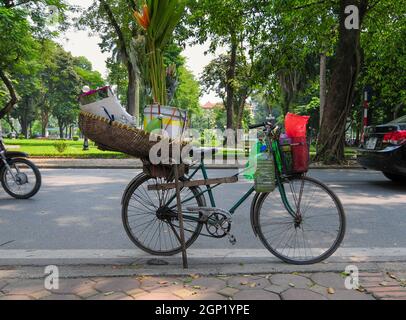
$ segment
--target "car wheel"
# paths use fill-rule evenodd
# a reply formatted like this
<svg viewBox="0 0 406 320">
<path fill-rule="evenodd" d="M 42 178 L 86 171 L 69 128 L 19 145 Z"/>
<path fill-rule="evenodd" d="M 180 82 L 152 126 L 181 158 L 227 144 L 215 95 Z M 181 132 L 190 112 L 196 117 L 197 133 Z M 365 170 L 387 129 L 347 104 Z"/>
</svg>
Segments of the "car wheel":
<svg viewBox="0 0 406 320">
<path fill-rule="evenodd" d="M 387 173 L 384 172 L 383 174 L 389 179 L 393 181 L 393 182 L 402 183 L 406 183 L 406 176 L 401 175 L 397 174 Z"/>
</svg>

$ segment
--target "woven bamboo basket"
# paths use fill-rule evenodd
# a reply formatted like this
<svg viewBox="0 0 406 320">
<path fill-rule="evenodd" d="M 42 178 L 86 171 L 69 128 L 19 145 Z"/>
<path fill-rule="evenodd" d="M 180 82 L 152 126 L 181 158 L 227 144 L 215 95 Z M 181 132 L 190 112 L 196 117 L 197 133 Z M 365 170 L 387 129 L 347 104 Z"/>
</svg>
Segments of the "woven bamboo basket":
<svg viewBox="0 0 406 320">
<path fill-rule="evenodd" d="M 95 142 L 99 149 L 105 151 L 112 151 L 124 153 L 142 160 L 144 168 L 144 172 L 150 176 L 164 178 L 168 180 L 172 180 L 174 175 L 172 166 L 168 165 L 152 165 L 149 161 L 149 154 L 152 147 L 158 142 L 163 140 L 159 136 L 153 137 L 156 139 L 151 139 L 151 134 L 144 131 L 123 124 L 115 121 L 111 121 L 105 118 L 93 115 L 82 111 L 79 116 L 79 127 L 84 135 L 89 139 Z M 187 165 L 182 164 L 179 169 L 181 176 L 185 174 L 189 169 Z"/>
</svg>

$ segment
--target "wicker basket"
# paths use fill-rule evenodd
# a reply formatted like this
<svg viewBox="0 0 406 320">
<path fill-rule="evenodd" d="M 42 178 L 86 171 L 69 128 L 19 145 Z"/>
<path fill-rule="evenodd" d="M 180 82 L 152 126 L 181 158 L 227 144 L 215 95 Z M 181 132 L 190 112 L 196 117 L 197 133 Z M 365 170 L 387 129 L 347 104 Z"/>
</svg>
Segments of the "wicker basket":
<svg viewBox="0 0 406 320">
<path fill-rule="evenodd" d="M 156 137 L 155 141 L 151 141 L 151 134 L 141 130 L 113 121 L 85 112 L 81 112 L 79 118 L 79 126 L 82 132 L 86 137 L 95 142 L 99 149 L 105 151 L 112 151 L 124 153 L 142 160 L 144 165 L 144 172 L 154 177 L 167 178 L 169 181 L 173 176 L 173 168 L 169 165 L 153 165 L 148 161 L 150 149 L 159 141 L 163 141 L 160 137 Z M 183 176 L 188 169 L 186 165 L 180 165 L 180 175 Z"/>
</svg>

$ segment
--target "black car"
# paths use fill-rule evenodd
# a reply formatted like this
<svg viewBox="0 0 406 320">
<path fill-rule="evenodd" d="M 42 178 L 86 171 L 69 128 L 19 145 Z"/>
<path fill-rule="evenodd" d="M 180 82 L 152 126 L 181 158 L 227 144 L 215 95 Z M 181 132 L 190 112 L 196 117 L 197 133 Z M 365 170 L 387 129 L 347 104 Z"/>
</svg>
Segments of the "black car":
<svg viewBox="0 0 406 320">
<path fill-rule="evenodd" d="M 360 146 L 358 152 L 358 162 L 365 168 L 383 172 L 386 177 L 396 182 L 406 182 L 406 116 L 398 119 L 385 125 L 375 126 L 368 127 L 365 133 L 364 141 Z"/>
</svg>

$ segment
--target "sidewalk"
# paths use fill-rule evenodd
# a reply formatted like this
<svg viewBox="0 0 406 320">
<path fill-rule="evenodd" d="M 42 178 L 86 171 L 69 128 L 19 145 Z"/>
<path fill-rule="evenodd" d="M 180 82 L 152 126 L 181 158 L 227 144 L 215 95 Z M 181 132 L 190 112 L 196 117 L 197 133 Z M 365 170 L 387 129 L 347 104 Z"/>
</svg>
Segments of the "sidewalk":
<svg viewBox="0 0 406 320">
<path fill-rule="evenodd" d="M 44 279 L 9 279 L 5 270 L 0 273 L 0 300 L 128 300 L 374 300 L 378 299 L 387 300 L 406 300 L 406 292 L 405 283 L 406 273 L 386 273 L 382 272 L 360 274 L 360 290 L 345 290 L 345 276 L 337 273 L 305 273 L 228 276 L 224 275 L 214 276 L 207 276 L 191 275 L 187 277 L 151 277 L 147 276 L 119 277 L 79 278 L 60 279 L 58 290 L 44 290 Z"/>
<path fill-rule="evenodd" d="M 138 159 L 133 158 L 123 159 L 83 159 L 61 158 L 30 158 L 40 169 L 142 169 L 142 162 Z M 310 169 L 362 169 L 356 162 L 352 161 L 347 164 L 349 165 L 335 166 L 326 166 L 318 164 L 312 164 Z M 240 159 L 240 165 L 236 164 L 207 164 L 206 166 L 213 169 L 244 168 L 246 163 L 247 159 Z"/>
</svg>

